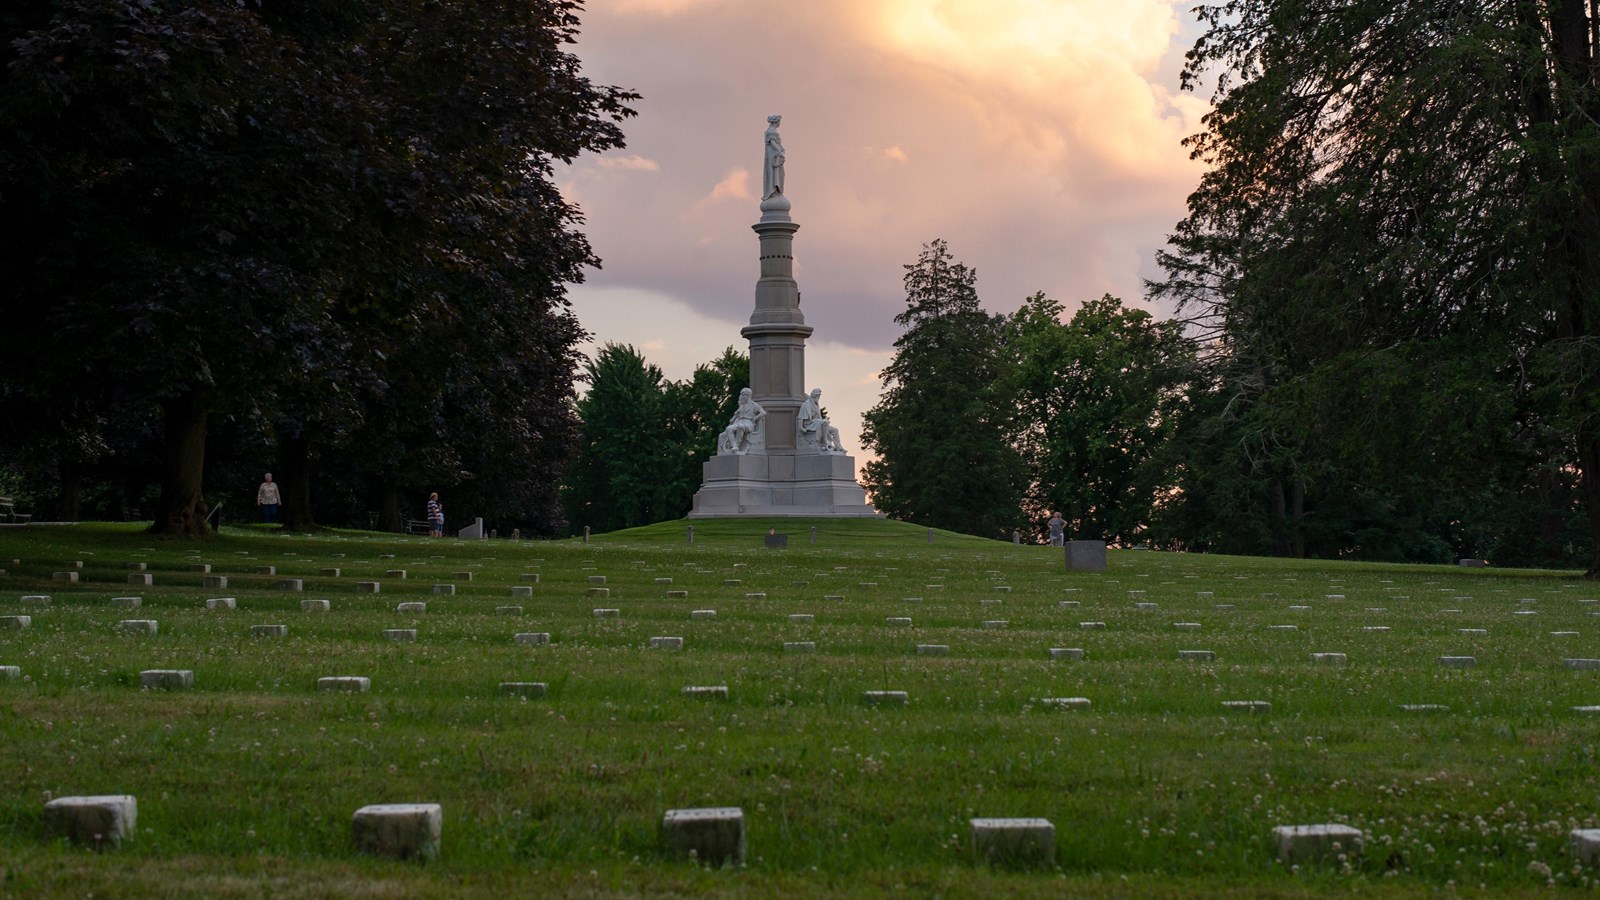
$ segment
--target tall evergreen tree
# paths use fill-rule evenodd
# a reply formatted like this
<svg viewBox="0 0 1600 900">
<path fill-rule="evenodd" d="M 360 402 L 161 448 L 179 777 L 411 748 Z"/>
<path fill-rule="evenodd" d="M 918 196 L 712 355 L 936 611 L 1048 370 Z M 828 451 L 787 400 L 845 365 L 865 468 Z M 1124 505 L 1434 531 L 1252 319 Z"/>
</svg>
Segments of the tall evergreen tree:
<svg viewBox="0 0 1600 900">
<path fill-rule="evenodd" d="M 907 308 L 894 319 L 906 330 L 895 343 L 896 355 L 883 373 L 884 389 L 880 401 L 863 417 L 862 443 L 879 457 L 863 466 L 863 482 L 878 509 L 897 519 L 995 538 L 1022 524 L 1023 467 L 1006 435 L 1011 398 L 1004 395 L 1002 344 L 1004 319 L 979 308 L 975 271 L 956 261 L 942 239 L 925 245 L 916 263 L 904 266 Z"/>
</svg>

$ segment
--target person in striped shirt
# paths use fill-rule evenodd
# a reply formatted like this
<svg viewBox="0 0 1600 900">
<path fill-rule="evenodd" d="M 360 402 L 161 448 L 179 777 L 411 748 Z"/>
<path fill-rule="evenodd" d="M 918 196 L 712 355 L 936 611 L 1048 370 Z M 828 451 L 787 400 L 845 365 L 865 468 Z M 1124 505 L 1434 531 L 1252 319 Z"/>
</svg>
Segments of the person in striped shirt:
<svg viewBox="0 0 1600 900">
<path fill-rule="evenodd" d="M 430 526 L 430 537 L 441 537 L 444 525 L 444 517 L 443 508 L 437 492 L 432 492 L 426 506 L 426 517 Z"/>
</svg>

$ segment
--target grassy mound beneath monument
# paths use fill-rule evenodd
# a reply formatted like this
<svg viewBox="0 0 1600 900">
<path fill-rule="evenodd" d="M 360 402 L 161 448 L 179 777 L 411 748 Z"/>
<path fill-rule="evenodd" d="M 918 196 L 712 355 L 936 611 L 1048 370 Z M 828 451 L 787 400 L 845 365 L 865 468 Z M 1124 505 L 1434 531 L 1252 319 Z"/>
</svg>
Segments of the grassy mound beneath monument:
<svg viewBox="0 0 1600 900">
<path fill-rule="evenodd" d="M 0 687 L 0 894 L 138 896 L 463 896 L 505 893 L 786 895 L 911 893 L 1103 896 L 1427 892 L 1452 886 L 1505 892 L 1594 886 L 1566 849 L 1570 829 L 1600 827 L 1600 719 L 1576 708 L 1600 705 L 1600 673 L 1565 661 L 1600 656 L 1600 588 L 1571 574 L 1113 552 L 1107 574 L 1066 573 L 1058 550 L 984 541 L 875 520 L 694 520 L 564 542 L 456 541 L 344 532 L 301 538 L 241 528 L 200 544 L 157 542 L 126 526 L 0 528 L 0 616 L 29 615 L 29 628 L 0 630 L 0 665 L 21 669 Z M 440 856 L 426 864 L 370 858 L 353 849 L 349 820 L 363 804 L 439 802 L 445 815 Z M 53 796 L 130 793 L 139 799 L 138 830 L 122 849 L 96 854 L 45 838 L 42 807 Z M 666 809 L 740 806 L 749 829 L 746 867 L 714 871 L 666 854 L 660 831 Z M 1056 825 L 1052 863 L 997 869 L 973 859 L 967 829 L 972 817 L 1044 817 Z M 1342 822 L 1366 832 L 1365 852 L 1297 868 L 1278 861 L 1270 836 L 1274 826 Z M 192 669 L 190 691 L 141 690 L 140 671 Z M 367 694 L 318 693 L 324 676 L 370 677 Z M 543 697 L 502 696 L 501 682 L 543 682 Z M 869 705 L 864 692 L 905 691 L 906 705 Z M 119 631 L 126 619 L 157 620 L 155 635 Z M 785 551 L 761 545 L 769 526 L 791 538 Z M 683 637 L 683 650 L 651 649 L 657 636 Z M 284 637 L 251 637 L 262 624 L 287 624 Z M 517 633 L 548 633 L 548 645 L 515 644 Z M 1052 698 L 1087 698 L 1089 708 L 1057 708 Z M 726 697 L 686 695 L 683 688 L 716 686 Z M 415 641 L 385 639 L 388 629 L 415 629 Z M 1441 657 L 1472 657 L 1472 667 L 1443 666 Z M 219 597 L 235 597 L 237 609 L 206 609 Z"/>
</svg>

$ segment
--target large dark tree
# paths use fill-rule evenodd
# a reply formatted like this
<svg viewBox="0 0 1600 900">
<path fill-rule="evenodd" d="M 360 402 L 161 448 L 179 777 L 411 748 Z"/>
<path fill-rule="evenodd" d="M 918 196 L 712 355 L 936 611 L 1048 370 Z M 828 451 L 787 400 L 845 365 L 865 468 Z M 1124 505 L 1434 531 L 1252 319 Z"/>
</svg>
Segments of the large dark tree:
<svg viewBox="0 0 1600 900">
<path fill-rule="evenodd" d="M 942 239 L 925 245 L 916 263 L 905 266 L 906 310 L 895 317 L 905 331 L 895 343 L 896 355 L 883 373 L 885 387 L 880 401 L 863 418 L 862 442 L 879 456 L 863 467 L 863 481 L 878 509 L 897 519 L 995 538 L 1022 524 L 1021 496 L 1026 475 L 1007 435 L 1011 398 L 1005 395 L 1002 357 L 1003 317 L 984 312 L 978 305 L 975 271 L 955 260 Z"/>
<path fill-rule="evenodd" d="M 1184 77 L 1189 85 L 1217 73 L 1215 107 L 1192 148 L 1210 166 L 1163 260 L 1169 276 L 1157 289 L 1213 325 L 1216 356 L 1229 374 L 1222 389 L 1266 410 L 1253 416 L 1265 475 L 1316 494 L 1319 480 L 1391 495 L 1466 494 L 1473 472 L 1489 474 L 1498 446 L 1554 431 L 1565 435 L 1564 448 L 1540 441 L 1530 460 L 1578 469 L 1593 534 L 1600 534 L 1600 190 L 1600 8 L 1594 0 L 1233 0 L 1198 8 L 1208 30 L 1191 51 Z M 1487 397 L 1490 408 L 1515 410 L 1490 421 L 1452 400 Z"/>
<path fill-rule="evenodd" d="M 561 289 L 593 261 L 573 210 L 551 185 L 551 161 L 620 145 L 617 123 L 632 95 L 588 82 L 570 52 L 579 3 L 555 0 L 461 4 L 396 0 L 307 0 L 286 4 L 104 0 L 23 1 L 0 18 L 6 65 L 0 90 L 0 196 L 6 222 L 28 225 L 0 251 L 13 344 L 3 375 L 7 391 L 100 404 L 133 403 L 159 410 L 166 434 L 155 530 L 186 535 L 204 531 L 202 483 L 208 417 L 216 413 L 270 424 L 296 483 L 284 485 L 291 520 L 310 522 L 308 485 L 317 441 L 345 442 L 364 427 L 392 433 L 396 440 L 367 446 L 397 452 L 418 435 L 442 435 L 451 424 L 516 422 L 461 435 L 494 440 L 419 464 L 414 482 L 453 476 L 496 493 L 510 476 L 483 477 L 480 454 L 520 455 L 553 514 L 554 476 L 567 455 L 575 425 L 567 401 L 578 330 Z M 509 474 L 509 458 L 487 467 Z"/>
</svg>

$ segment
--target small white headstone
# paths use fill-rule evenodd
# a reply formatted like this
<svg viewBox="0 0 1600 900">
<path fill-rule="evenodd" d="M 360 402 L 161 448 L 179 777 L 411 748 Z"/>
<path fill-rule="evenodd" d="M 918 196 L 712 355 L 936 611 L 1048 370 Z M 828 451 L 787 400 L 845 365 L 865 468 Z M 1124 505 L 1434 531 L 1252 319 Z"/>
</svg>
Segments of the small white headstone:
<svg viewBox="0 0 1600 900">
<path fill-rule="evenodd" d="M 1092 704 L 1088 698 L 1078 697 L 1057 697 L 1053 698 L 1042 698 L 1038 701 L 1042 706 L 1071 710 L 1086 709 L 1091 708 Z"/>
<path fill-rule="evenodd" d="M 790 623 L 795 624 L 811 624 L 814 620 L 814 614 L 790 614 L 787 618 Z"/>
<path fill-rule="evenodd" d="M 381 583 L 374 581 L 357 581 L 355 584 L 355 589 L 357 593 L 369 593 L 376 594 L 381 592 Z"/>
<path fill-rule="evenodd" d="M 1322 665 L 1345 665 L 1347 662 L 1347 654 L 1339 652 L 1314 652 L 1310 654 L 1310 659 L 1312 663 Z"/>
<path fill-rule="evenodd" d="M 397 642 L 414 642 L 417 638 L 417 629 L 386 629 L 381 632 L 384 639 Z"/>
<path fill-rule="evenodd" d="M 1085 658 L 1084 650 L 1080 648 L 1050 648 L 1049 655 L 1052 660 L 1081 660 Z"/>
<path fill-rule="evenodd" d="M 137 801 L 132 795 L 103 795 L 54 798 L 46 803 L 44 809 L 44 831 L 49 838 L 62 837 L 74 844 L 99 849 L 115 848 L 134 835 L 137 824 Z"/>
<path fill-rule="evenodd" d="M 742 809 L 737 807 L 678 809 L 665 811 L 662 822 L 663 839 L 670 856 L 693 858 L 697 863 L 719 867 L 724 865 L 743 866 L 745 861 L 746 849 L 745 825 Z"/>
<path fill-rule="evenodd" d="M 396 613 L 407 614 L 422 614 L 426 612 L 427 608 L 427 603 L 423 601 L 408 601 L 397 604 L 396 609 Z"/>
<path fill-rule="evenodd" d="M 498 687 L 500 693 L 504 695 L 534 698 L 539 698 L 545 696 L 547 689 L 547 684 L 542 682 L 501 682 Z"/>
<path fill-rule="evenodd" d="M 683 694 L 690 697 L 710 699 L 727 699 L 729 695 L 727 685 L 715 685 L 713 686 L 687 686 L 682 689 Z"/>
<path fill-rule="evenodd" d="M 916 654 L 922 656 L 948 656 L 950 649 L 948 645 L 938 644 L 917 644 L 915 650 Z"/>
<path fill-rule="evenodd" d="M 785 653 L 812 653 L 816 652 L 816 642 L 804 641 L 806 642 L 783 642 L 783 649 Z"/>
<path fill-rule="evenodd" d="M 543 632 L 514 633 L 514 643 L 525 645 L 532 645 L 536 646 L 549 645 L 551 638 L 550 633 Z"/>
<path fill-rule="evenodd" d="M 1364 835 L 1360 830 L 1344 824 L 1321 824 L 1315 825 L 1279 826 L 1273 829 L 1272 834 L 1275 848 L 1280 858 L 1285 864 L 1292 865 L 1353 861 L 1359 858 L 1364 845 Z"/>
<path fill-rule="evenodd" d="M 692 620 L 714 620 L 717 614 L 715 609 L 703 609 L 701 610 L 692 610 L 690 614 Z"/>
<path fill-rule="evenodd" d="M 1438 664 L 1443 667 L 1462 668 L 1474 667 L 1476 663 L 1475 657 L 1469 656 L 1442 656 L 1438 658 Z"/>
<path fill-rule="evenodd" d="M 910 627 L 913 623 L 912 619 L 908 617 L 886 617 L 885 622 L 886 626 L 897 627 Z"/>
<path fill-rule="evenodd" d="M 140 674 L 140 688 L 151 690 L 181 690 L 193 687 L 194 675 L 192 670 L 163 669 L 144 670 Z"/>
<path fill-rule="evenodd" d="M 236 609 L 236 599 L 231 597 L 225 598 L 213 598 L 206 600 L 205 605 L 206 609 L 211 610 L 231 610 Z"/>
<path fill-rule="evenodd" d="M 1214 652 L 1210 650 L 1178 650 L 1178 656 L 1180 660 L 1197 661 L 1212 661 L 1214 658 Z"/>
<path fill-rule="evenodd" d="M 982 628 L 990 630 L 1002 630 L 1007 629 L 1009 624 L 1007 620 L 987 620 L 982 623 Z"/>
<path fill-rule="evenodd" d="M 301 610 L 304 612 L 328 612 L 331 607 L 331 602 L 326 599 L 307 599 L 301 601 Z"/>
<path fill-rule="evenodd" d="M 370 686 L 370 679 L 366 677 L 352 676 L 331 676 L 317 678 L 317 690 L 323 692 L 347 692 L 364 693 L 368 691 Z"/>
<path fill-rule="evenodd" d="M 1593 670 L 1600 669 L 1600 659 L 1590 658 L 1568 658 L 1563 660 L 1564 666 L 1569 669 L 1580 670 Z"/>
<path fill-rule="evenodd" d="M 1254 713 L 1266 713 L 1271 711 L 1271 704 L 1265 701 L 1246 700 L 1221 701 L 1224 709 Z"/>
<path fill-rule="evenodd" d="M 869 690 L 862 693 L 862 701 L 870 705 L 907 705 L 909 698 L 907 691 L 880 690 Z"/>
<path fill-rule="evenodd" d="M 265 625 L 257 625 L 251 626 L 250 633 L 251 637 L 256 638 L 279 637 L 286 637 L 288 630 L 288 626 L 281 624 L 267 624 Z"/>
<path fill-rule="evenodd" d="M 512 586 L 510 590 L 512 598 L 531 598 L 533 595 L 533 587 L 528 585 L 522 585 L 518 586 Z"/>
<path fill-rule="evenodd" d="M 127 583 L 131 585 L 142 586 L 153 586 L 153 574 L 136 572 L 128 574 L 127 579 Z"/>
<path fill-rule="evenodd" d="M 442 831 L 442 811 L 439 804 L 384 804 L 363 806 L 354 813 L 352 824 L 353 841 L 358 851 L 396 859 L 433 859 L 438 855 Z"/>
<path fill-rule="evenodd" d="M 228 586 L 228 581 L 226 576 L 216 575 L 207 575 L 202 577 L 202 588 L 207 589 L 226 589 Z"/>
<path fill-rule="evenodd" d="M 974 818 L 969 821 L 971 849 L 978 860 L 1005 865 L 1052 865 L 1055 860 L 1055 832 L 1053 824 L 1045 818 Z"/>
<path fill-rule="evenodd" d="M 592 611 L 593 616 L 597 618 L 615 618 L 620 616 L 620 609 L 616 608 L 597 608 Z"/>
<path fill-rule="evenodd" d="M 1106 629 L 1106 623 L 1099 621 L 1087 621 L 1083 622 L 1080 622 L 1080 630 L 1102 630 Z"/>
<path fill-rule="evenodd" d="M 682 650 L 685 642 L 682 636 L 655 636 L 649 638 L 648 645 L 650 649 L 673 650 Z"/>
</svg>

